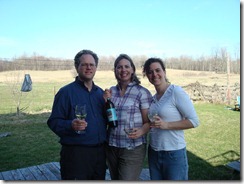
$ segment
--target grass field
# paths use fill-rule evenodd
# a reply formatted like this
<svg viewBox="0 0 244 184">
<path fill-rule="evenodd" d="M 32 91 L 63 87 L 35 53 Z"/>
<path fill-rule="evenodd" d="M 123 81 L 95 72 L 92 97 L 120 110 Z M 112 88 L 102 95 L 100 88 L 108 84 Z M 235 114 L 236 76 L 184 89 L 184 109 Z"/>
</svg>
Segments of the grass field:
<svg viewBox="0 0 244 184">
<path fill-rule="evenodd" d="M 26 112 L 33 112 L 41 111 L 49 110 L 55 93 L 57 92 L 60 87 L 74 80 L 74 71 L 68 70 L 62 71 L 20 71 L 0 72 L 0 91 L 1 97 L 0 102 L 3 109 L 0 110 L 0 114 L 1 113 L 15 112 L 16 108 L 16 103 L 14 100 L 19 96 L 17 95 L 13 96 L 11 93 L 13 92 L 12 88 L 16 88 L 20 89 L 24 78 L 24 74 L 29 73 L 31 77 L 33 84 L 33 88 L 32 92 L 28 93 L 22 93 L 22 107 L 30 107 Z M 212 72 L 192 71 L 180 70 L 176 70 L 168 69 L 167 72 L 167 76 L 170 82 L 173 84 L 184 86 L 197 81 L 202 84 L 210 86 L 216 84 L 219 86 L 223 85 L 226 86 L 227 84 L 227 74 L 219 74 Z M 116 82 L 113 71 L 112 70 L 108 71 L 97 71 L 94 81 L 98 85 L 104 89 L 116 84 Z M 150 90 L 153 95 L 155 92 L 154 87 L 148 82 L 147 78 L 142 76 L 142 71 L 138 69 L 137 74 L 141 80 L 141 84 Z M 234 85 L 236 83 L 240 83 L 240 75 L 236 74 L 230 74 L 230 85 Z M 40 100 L 47 103 L 43 107 L 37 107 Z M 38 100 L 34 100 L 37 96 Z"/>
<path fill-rule="evenodd" d="M 73 81 L 72 71 L 39 72 L 35 71 L 18 71 L 14 74 L 11 72 L 6 72 L 0 73 L 0 133 L 5 132 L 11 132 L 10 136 L 0 138 L 0 171 L 10 170 L 59 160 L 60 145 L 58 143 L 58 138 L 47 126 L 46 121 L 50 113 L 54 95 L 61 86 Z M 189 159 L 189 176 L 190 180 L 240 180 L 240 174 L 232 171 L 225 166 L 228 162 L 240 159 L 241 155 L 240 144 L 241 139 L 240 122 L 240 112 L 231 110 L 224 105 L 216 104 L 197 103 L 194 104 L 200 120 L 200 126 L 195 129 L 186 130 L 185 134 Z M 226 78 L 224 74 L 219 74 L 200 72 L 174 71 L 168 70 L 168 78 L 174 83 L 181 85 L 197 81 L 210 85 L 216 83 L 225 85 Z M 24 73 L 30 73 L 33 81 L 33 91 L 26 93 L 22 93 L 22 100 L 21 105 L 29 107 L 20 116 L 16 116 L 16 104 L 13 99 L 10 88 L 19 80 L 15 86 L 21 86 L 22 80 Z M 105 72 L 97 72 L 95 82 L 103 88 L 116 84 L 112 70 Z M 148 88 L 154 93 L 153 87 L 148 83 L 147 79 L 139 75 L 142 80 L 142 84 Z M 231 79 L 233 83 L 240 81 L 240 76 L 234 74 Z M 13 79 L 13 76 L 17 76 L 16 73 L 21 74 L 17 78 Z M 147 167 L 147 161 L 145 161 L 145 167 Z"/>
</svg>

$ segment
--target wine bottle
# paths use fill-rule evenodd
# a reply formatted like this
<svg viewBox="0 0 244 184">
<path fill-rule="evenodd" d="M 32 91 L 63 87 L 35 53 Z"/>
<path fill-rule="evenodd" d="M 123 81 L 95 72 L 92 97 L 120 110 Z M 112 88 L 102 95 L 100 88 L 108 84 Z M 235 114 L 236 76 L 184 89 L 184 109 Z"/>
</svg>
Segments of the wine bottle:
<svg viewBox="0 0 244 184">
<path fill-rule="evenodd" d="M 118 126 L 118 121 L 115 107 L 113 103 L 110 99 L 111 98 L 108 98 L 105 106 L 106 107 L 106 111 L 108 120 L 108 125 L 112 128 L 114 128 Z"/>
</svg>

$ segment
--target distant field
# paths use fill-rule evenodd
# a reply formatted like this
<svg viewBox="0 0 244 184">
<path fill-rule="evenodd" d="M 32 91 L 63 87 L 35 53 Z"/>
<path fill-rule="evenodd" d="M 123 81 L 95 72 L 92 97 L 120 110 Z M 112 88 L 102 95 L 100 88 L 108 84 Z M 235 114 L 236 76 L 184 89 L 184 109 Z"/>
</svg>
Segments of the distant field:
<svg viewBox="0 0 244 184">
<path fill-rule="evenodd" d="M 213 72 L 191 71 L 167 69 L 167 76 L 170 82 L 174 84 L 181 85 L 186 85 L 191 83 L 195 83 L 197 81 L 202 84 L 212 86 L 213 84 L 222 85 L 227 85 L 227 74 L 217 74 Z M 33 83 L 45 82 L 54 83 L 68 83 L 74 80 L 75 72 L 70 70 L 66 70 L 62 71 L 20 71 L 0 72 L 0 84 L 3 83 L 3 84 L 7 83 L 11 76 L 19 74 L 19 80 L 22 81 L 25 73 L 30 73 Z M 94 81 L 103 88 L 107 88 L 111 86 L 116 84 L 116 82 L 113 71 L 112 70 L 108 71 L 97 71 Z M 149 83 L 146 77 L 143 78 L 141 69 L 136 72 L 138 76 L 141 80 L 142 84 L 153 92 L 154 90 L 153 86 Z M 236 83 L 240 83 L 240 74 L 230 74 L 230 85 L 234 85 Z"/>
<path fill-rule="evenodd" d="M 59 89 L 61 87 L 73 81 L 76 74 L 74 70 L 56 71 L 18 71 L 0 72 L 0 93 L 1 97 L 0 100 L 1 106 L 0 113 L 16 112 L 17 96 L 13 97 L 13 87 L 17 90 L 16 92 L 20 90 L 24 78 L 24 74 L 30 74 L 33 84 L 32 83 L 33 89 L 30 93 L 22 93 L 21 102 L 21 107 L 28 106 L 28 112 L 30 113 L 44 111 L 50 111 L 52 102 L 53 102 L 54 95 Z M 217 74 L 213 72 L 192 71 L 180 70 L 174 70 L 170 69 L 165 72 L 167 72 L 167 76 L 171 83 L 183 86 L 197 81 L 202 84 L 209 86 L 213 86 L 215 83 L 219 86 L 227 86 L 227 74 Z M 112 70 L 108 71 L 97 71 L 94 81 L 98 85 L 104 89 L 116 84 L 117 83 Z M 137 74 L 141 80 L 141 84 L 150 90 L 153 95 L 155 92 L 154 87 L 149 83 L 147 78 L 142 76 L 142 71 L 138 69 Z M 240 83 L 240 75 L 230 74 L 230 85 L 232 86 L 236 83 Z"/>
</svg>

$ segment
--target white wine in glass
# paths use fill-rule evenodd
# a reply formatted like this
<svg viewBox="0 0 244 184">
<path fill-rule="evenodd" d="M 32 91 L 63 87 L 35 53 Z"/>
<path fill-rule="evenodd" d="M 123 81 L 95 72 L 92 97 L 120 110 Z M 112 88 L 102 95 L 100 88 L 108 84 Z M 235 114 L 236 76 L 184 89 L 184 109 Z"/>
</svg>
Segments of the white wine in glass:
<svg viewBox="0 0 244 184">
<path fill-rule="evenodd" d="M 135 131 L 134 128 L 134 122 L 129 120 L 127 120 L 124 130 L 128 137 L 129 135 L 129 134 L 133 133 Z M 128 138 L 128 142 L 129 144 L 126 148 L 126 149 L 131 150 L 135 148 L 134 143 L 134 139 L 132 139 Z"/>
<path fill-rule="evenodd" d="M 154 116 L 157 116 L 158 114 L 157 110 L 149 110 L 148 115 L 148 117 L 150 121 L 150 123 L 153 123 L 155 121 Z M 152 127 L 150 131 L 152 134 L 153 130 Z"/>
<path fill-rule="evenodd" d="M 85 119 L 87 115 L 86 106 L 87 105 L 77 104 L 75 108 L 75 112 L 76 118 L 81 120 Z M 75 131 L 79 134 L 81 134 L 85 133 L 85 130 L 81 130 L 83 131 Z"/>
</svg>

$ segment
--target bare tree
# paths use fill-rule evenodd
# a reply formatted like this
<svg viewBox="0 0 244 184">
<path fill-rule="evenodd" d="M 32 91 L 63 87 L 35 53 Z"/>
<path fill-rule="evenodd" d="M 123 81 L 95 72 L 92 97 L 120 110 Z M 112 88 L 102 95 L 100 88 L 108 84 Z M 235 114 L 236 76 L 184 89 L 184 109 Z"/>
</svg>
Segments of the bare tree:
<svg viewBox="0 0 244 184">
<path fill-rule="evenodd" d="M 13 72 L 6 76 L 6 82 L 9 88 L 10 92 L 11 95 L 14 102 L 16 106 L 16 115 L 18 116 L 25 110 L 29 107 L 31 102 L 30 99 L 28 102 L 27 97 L 31 92 L 22 92 L 21 89 L 22 82 L 21 79 L 21 75 L 24 76 L 21 72 Z"/>
<path fill-rule="evenodd" d="M 73 59 L 64 59 L 41 56 L 36 53 L 33 53 L 33 56 L 29 56 L 25 55 L 25 54 L 18 58 L 14 58 L 10 60 L 0 58 L 0 71 L 21 70 L 39 70 L 46 71 L 65 70 L 69 70 L 73 69 Z M 226 73 L 226 64 L 224 56 L 227 52 L 225 48 L 218 48 L 212 51 L 212 55 L 208 56 L 202 56 L 194 59 L 190 56 L 183 55 L 179 57 L 162 58 L 167 65 L 167 68 L 174 69 L 190 70 L 201 71 L 214 71 L 217 73 Z M 99 56 L 100 60 L 99 63 L 98 70 L 113 70 L 113 63 L 114 65 L 115 56 Z M 232 61 L 230 57 L 230 73 L 240 73 L 240 53 L 238 49 Z M 140 68 L 148 57 L 145 55 L 135 55 L 131 56 L 137 69 Z"/>
</svg>

